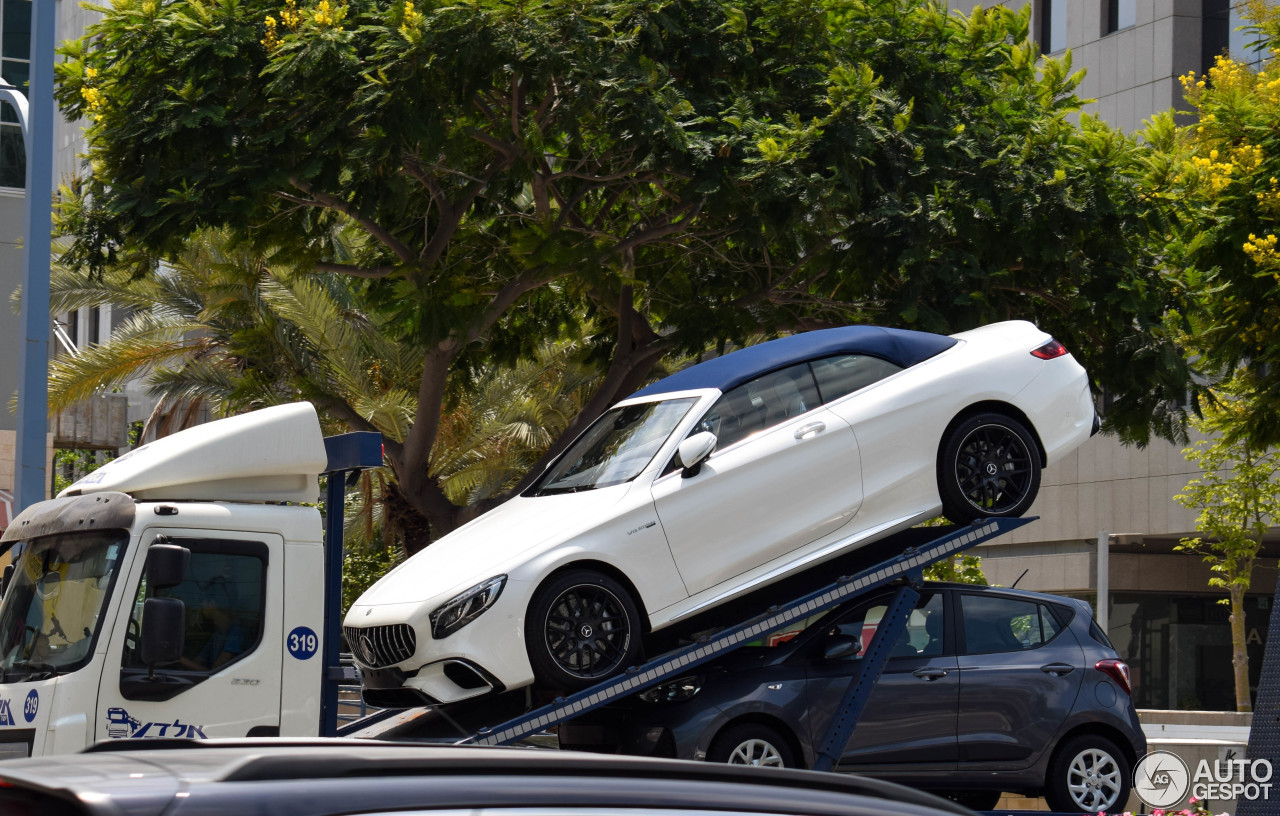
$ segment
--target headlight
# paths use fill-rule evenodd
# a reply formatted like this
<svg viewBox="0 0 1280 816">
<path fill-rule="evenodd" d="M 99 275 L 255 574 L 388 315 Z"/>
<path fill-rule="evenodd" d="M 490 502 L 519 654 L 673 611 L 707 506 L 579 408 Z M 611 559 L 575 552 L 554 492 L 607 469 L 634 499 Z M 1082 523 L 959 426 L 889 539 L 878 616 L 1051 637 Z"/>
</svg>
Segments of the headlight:
<svg viewBox="0 0 1280 816">
<path fill-rule="evenodd" d="M 507 575 L 499 575 L 471 588 L 449 600 L 430 614 L 433 638 L 438 640 L 446 637 L 469 623 L 491 606 L 498 599 L 507 579 Z"/>
<path fill-rule="evenodd" d="M 685 701 L 692 698 L 701 691 L 704 678 L 700 675 L 691 675 L 663 683 L 640 693 L 638 697 L 642 700 L 649 703 L 668 703 Z"/>
</svg>

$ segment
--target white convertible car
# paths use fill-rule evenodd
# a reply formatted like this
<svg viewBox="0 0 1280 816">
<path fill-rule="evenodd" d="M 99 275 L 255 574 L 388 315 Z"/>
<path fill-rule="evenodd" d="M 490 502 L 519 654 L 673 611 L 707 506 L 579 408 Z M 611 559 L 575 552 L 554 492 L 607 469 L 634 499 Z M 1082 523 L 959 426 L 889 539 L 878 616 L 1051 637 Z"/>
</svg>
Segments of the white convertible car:
<svg viewBox="0 0 1280 816">
<path fill-rule="evenodd" d="M 860 326 L 803 333 L 737 351 L 685 369 L 639 391 L 601 416 L 522 494 L 434 543 L 390 572 L 360 597 L 343 622 L 346 638 L 364 672 L 366 700 L 391 707 L 448 703 L 533 684 L 558 689 L 580 688 L 637 662 L 643 636 L 771 582 L 942 513 L 956 522 L 1026 513 L 1038 491 L 1041 470 L 1081 444 L 1098 428 L 1086 373 L 1061 344 L 1029 323 L 1014 320 L 951 336 Z"/>
</svg>

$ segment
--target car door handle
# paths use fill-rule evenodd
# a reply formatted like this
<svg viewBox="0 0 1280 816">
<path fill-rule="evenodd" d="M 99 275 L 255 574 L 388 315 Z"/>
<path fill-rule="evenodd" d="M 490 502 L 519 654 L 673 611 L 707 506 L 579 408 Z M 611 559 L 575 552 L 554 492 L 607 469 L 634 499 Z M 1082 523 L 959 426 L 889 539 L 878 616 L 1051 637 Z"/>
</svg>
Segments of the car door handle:
<svg viewBox="0 0 1280 816">
<path fill-rule="evenodd" d="M 798 428 L 794 434 L 795 439 L 800 440 L 812 437 L 825 430 L 825 423 L 821 421 L 814 421 L 806 424 Z"/>
<path fill-rule="evenodd" d="M 1052 676 L 1064 676 L 1073 671 L 1075 667 L 1069 664 L 1061 663 L 1051 663 L 1041 667 L 1041 671 Z"/>
<path fill-rule="evenodd" d="M 948 671 L 943 669 L 928 667 L 924 667 L 914 671 L 913 676 L 926 680 L 931 682 L 942 678 L 948 675 Z"/>
</svg>

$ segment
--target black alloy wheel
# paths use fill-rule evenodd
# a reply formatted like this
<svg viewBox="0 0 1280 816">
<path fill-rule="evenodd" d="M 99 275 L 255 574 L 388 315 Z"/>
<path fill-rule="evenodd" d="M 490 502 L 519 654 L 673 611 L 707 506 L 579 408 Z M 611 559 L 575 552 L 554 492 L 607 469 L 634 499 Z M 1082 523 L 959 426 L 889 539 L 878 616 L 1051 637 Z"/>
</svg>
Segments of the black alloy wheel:
<svg viewBox="0 0 1280 816">
<path fill-rule="evenodd" d="M 526 622 L 526 640 L 533 669 L 540 682 L 553 688 L 573 689 L 584 687 L 624 669 L 634 662 L 639 652 L 640 620 L 636 605 L 627 590 L 612 578 L 590 570 L 572 570 L 555 577 L 536 594 Z"/>
<path fill-rule="evenodd" d="M 966 523 L 981 518 L 1022 515 L 1029 509 L 1038 492 L 1041 474 L 1038 450 L 1029 432 L 1019 421 L 1001 414 L 983 413 L 964 420 L 948 436 L 940 456 L 938 479 L 945 515 L 955 523 Z"/>
</svg>

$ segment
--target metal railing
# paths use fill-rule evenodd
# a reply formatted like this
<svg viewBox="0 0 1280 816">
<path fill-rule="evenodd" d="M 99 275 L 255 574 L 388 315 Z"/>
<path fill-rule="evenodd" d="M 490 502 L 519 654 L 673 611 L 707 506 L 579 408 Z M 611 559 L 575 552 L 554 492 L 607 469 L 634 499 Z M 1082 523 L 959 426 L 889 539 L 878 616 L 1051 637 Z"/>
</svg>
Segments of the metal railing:
<svg viewBox="0 0 1280 816">
<path fill-rule="evenodd" d="M 381 710 L 377 707 L 367 705 L 363 700 L 361 693 L 361 671 L 351 653 L 340 653 L 340 663 L 344 671 L 344 679 L 339 685 L 339 697 L 337 717 L 339 723 L 350 723 Z"/>
</svg>

